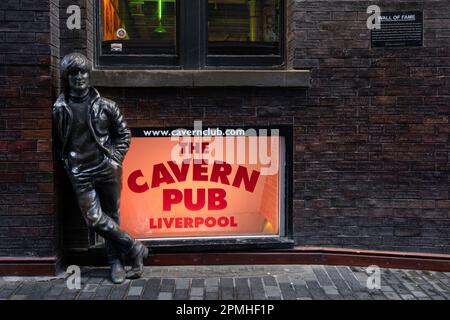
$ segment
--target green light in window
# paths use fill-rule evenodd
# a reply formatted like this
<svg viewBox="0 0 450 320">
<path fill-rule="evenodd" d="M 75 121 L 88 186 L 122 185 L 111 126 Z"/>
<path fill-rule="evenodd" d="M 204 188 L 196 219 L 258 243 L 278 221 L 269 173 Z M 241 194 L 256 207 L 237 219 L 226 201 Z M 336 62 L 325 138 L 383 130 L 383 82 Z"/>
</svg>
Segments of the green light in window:
<svg viewBox="0 0 450 320">
<path fill-rule="evenodd" d="M 165 33 L 167 32 L 163 24 L 162 25 L 163 7 L 163 0 L 158 0 L 158 17 L 159 25 L 155 30 L 155 32 L 160 33 Z"/>
<path fill-rule="evenodd" d="M 256 0 L 251 0 L 248 2 L 249 6 L 249 14 L 250 18 L 249 29 L 249 40 L 252 42 L 256 41 L 256 35 L 257 15 Z"/>
</svg>

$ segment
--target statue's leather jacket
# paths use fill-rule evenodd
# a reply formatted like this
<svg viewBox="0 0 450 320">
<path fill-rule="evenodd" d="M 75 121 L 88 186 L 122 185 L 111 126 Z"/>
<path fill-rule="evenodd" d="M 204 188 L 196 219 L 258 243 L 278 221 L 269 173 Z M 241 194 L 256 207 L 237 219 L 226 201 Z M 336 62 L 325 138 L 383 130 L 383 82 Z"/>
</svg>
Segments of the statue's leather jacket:
<svg viewBox="0 0 450 320">
<path fill-rule="evenodd" d="M 106 156 L 114 161 L 120 166 L 129 147 L 130 143 L 131 134 L 116 103 L 108 99 L 101 97 L 97 90 L 91 87 L 90 91 L 89 106 L 87 109 L 88 125 L 90 131 L 99 148 Z M 66 151 L 67 141 L 70 135 L 73 117 L 73 115 L 68 105 L 68 94 L 62 93 L 53 106 L 53 118 L 55 130 L 57 150 L 67 169 L 68 165 Z"/>
</svg>

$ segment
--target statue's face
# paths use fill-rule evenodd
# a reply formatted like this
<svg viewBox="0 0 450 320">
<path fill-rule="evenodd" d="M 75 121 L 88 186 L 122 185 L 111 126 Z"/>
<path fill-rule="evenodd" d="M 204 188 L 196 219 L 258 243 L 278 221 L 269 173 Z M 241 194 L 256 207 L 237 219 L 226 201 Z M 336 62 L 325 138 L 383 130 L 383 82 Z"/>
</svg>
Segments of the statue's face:
<svg viewBox="0 0 450 320">
<path fill-rule="evenodd" d="M 74 70 L 68 74 L 68 79 L 69 85 L 72 91 L 76 91 L 81 92 L 85 91 L 89 88 L 90 82 L 90 75 L 88 71 L 78 70 Z"/>
</svg>

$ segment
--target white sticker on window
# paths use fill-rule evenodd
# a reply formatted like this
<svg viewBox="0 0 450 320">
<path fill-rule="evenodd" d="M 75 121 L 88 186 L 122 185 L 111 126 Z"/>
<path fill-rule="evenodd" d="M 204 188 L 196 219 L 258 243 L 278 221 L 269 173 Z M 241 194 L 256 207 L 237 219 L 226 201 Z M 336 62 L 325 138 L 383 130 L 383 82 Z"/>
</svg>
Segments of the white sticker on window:
<svg viewBox="0 0 450 320">
<path fill-rule="evenodd" d="M 122 44 L 120 43 L 112 43 L 111 46 L 111 51 L 114 52 L 122 52 Z"/>
</svg>

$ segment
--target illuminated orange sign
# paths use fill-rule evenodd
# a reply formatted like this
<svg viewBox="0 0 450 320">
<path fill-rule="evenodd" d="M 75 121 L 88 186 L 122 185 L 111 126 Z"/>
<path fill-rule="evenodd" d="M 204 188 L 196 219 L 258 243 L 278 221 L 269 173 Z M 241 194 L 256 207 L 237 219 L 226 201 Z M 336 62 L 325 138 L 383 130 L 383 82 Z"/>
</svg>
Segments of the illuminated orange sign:
<svg viewBox="0 0 450 320">
<path fill-rule="evenodd" d="M 133 137 L 130 149 L 123 164 L 123 185 L 121 205 L 121 226 L 133 236 L 140 239 L 163 238 L 197 237 L 259 236 L 280 235 L 280 137 L 251 137 L 245 136 L 224 138 L 214 137 L 207 139 L 190 138 L 181 142 L 169 137 Z M 259 157 L 254 153 L 266 154 Z"/>
</svg>

